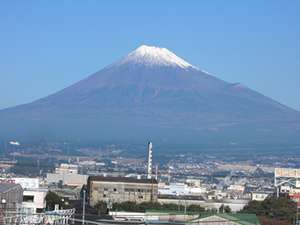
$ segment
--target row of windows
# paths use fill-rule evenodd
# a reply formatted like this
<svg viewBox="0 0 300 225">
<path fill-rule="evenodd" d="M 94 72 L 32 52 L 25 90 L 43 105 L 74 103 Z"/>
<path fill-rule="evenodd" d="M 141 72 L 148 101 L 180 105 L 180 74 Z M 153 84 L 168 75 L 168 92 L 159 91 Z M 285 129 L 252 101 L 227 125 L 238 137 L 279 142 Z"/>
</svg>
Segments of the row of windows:
<svg viewBox="0 0 300 225">
<path fill-rule="evenodd" d="M 143 199 L 145 197 L 143 196 L 138 196 L 139 199 Z M 106 198 L 108 196 L 105 194 L 103 194 L 103 198 Z"/>
<path fill-rule="evenodd" d="M 112 191 L 116 192 L 118 190 L 115 188 L 113 188 Z M 109 191 L 109 189 L 108 188 L 104 188 L 104 191 Z"/>
<path fill-rule="evenodd" d="M 127 192 L 137 192 L 146 193 L 150 192 L 149 193 L 153 191 L 150 189 L 139 189 L 129 188 L 125 188 L 124 191 Z M 103 190 L 104 192 L 111 191 L 116 192 L 119 190 L 116 188 L 111 189 L 107 188 L 103 188 L 103 189 L 100 187 L 95 187 L 94 190 L 97 191 L 101 191 Z"/>
<path fill-rule="evenodd" d="M 139 192 L 144 193 L 142 192 L 148 193 L 146 192 L 151 192 L 151 189 L 137 189 L 125 188 L 124 191 L 127 192 Z"/>
</svg>

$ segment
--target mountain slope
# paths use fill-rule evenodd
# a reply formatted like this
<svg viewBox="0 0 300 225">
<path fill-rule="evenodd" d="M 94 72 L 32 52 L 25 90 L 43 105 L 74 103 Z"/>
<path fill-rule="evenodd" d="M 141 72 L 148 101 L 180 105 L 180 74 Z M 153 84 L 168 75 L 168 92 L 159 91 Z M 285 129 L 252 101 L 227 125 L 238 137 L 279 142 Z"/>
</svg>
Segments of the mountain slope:
<svg viewBox="0 0 300 225">
<path fill-rule="evenodd" d="M 164 48 L 141 46 L 127 56 L 83 80 L 52 95 L 34 102 L 0 111 L 0 136 L 8 138 L 19 138 L 27 140 L 31 140 L 35 138 L 57 140 L 69 139 L 74 140 L 121 143 L 141 142 L 150 138 L 167 145 L 176 144 L 199 146 L 229 146 L 233 143 L 240 145 L 294 145 L 298 144 L 296 132 L 299 132 L 299 113 L 275 101 L 239 84 L 232 84 L 219 79 L 195 67 Z"/>
</svg>

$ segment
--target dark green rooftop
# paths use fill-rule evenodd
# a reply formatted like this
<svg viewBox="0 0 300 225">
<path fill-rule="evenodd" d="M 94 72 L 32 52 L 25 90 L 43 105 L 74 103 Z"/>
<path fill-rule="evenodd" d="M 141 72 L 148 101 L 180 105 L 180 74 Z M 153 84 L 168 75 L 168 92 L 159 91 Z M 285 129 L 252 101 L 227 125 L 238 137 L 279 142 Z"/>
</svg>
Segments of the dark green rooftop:
<svg viewBox="0 0 300 225">
<path fill-rule="evenodd" d="M 260 225 L 260 223 L 256 215 L 254 214 L 236 213 L 208 213 L 204 212 L 206 213 L 200 213 L 198 218 L 188 222 L 191 223 L 195 222 L 200 219 L 206 218 L 212 216 L 217 216 L 242 225 Z"/>
</svg>

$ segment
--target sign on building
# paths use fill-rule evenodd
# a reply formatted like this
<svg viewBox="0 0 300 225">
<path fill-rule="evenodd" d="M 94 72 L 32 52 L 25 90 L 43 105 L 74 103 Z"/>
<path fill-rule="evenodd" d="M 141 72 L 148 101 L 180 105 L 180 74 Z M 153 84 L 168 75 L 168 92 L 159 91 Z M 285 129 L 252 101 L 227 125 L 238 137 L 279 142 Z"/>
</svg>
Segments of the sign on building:
<svg viewBox="0 0 300 225">
<path fill-rule="evenodd" d="M 23 189 L 30 189 L 39 188 L 39 179 L 37 178 L 0 178 L 0 183 L 12 183 L 19 184 L 21 185 Z"/>
</svg>

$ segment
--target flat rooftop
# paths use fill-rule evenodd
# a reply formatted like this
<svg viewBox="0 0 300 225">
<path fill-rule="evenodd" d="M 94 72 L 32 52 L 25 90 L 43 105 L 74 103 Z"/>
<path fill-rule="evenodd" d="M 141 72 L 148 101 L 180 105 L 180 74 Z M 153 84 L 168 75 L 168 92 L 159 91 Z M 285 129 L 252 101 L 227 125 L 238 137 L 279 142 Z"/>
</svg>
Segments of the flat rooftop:
<svg viewBox="0 0 300 225">
<path fill-rule="evenodd" d="M 112 182 L 129 183 L 154 184 L 158 184 L 157 180 L 153 179 L 140 179 L 128 177 L 113 177 L 95 176 L 91 176 L 88 178 L 88 182 L 93 181 L 108 182 Z"/>
</svg>

